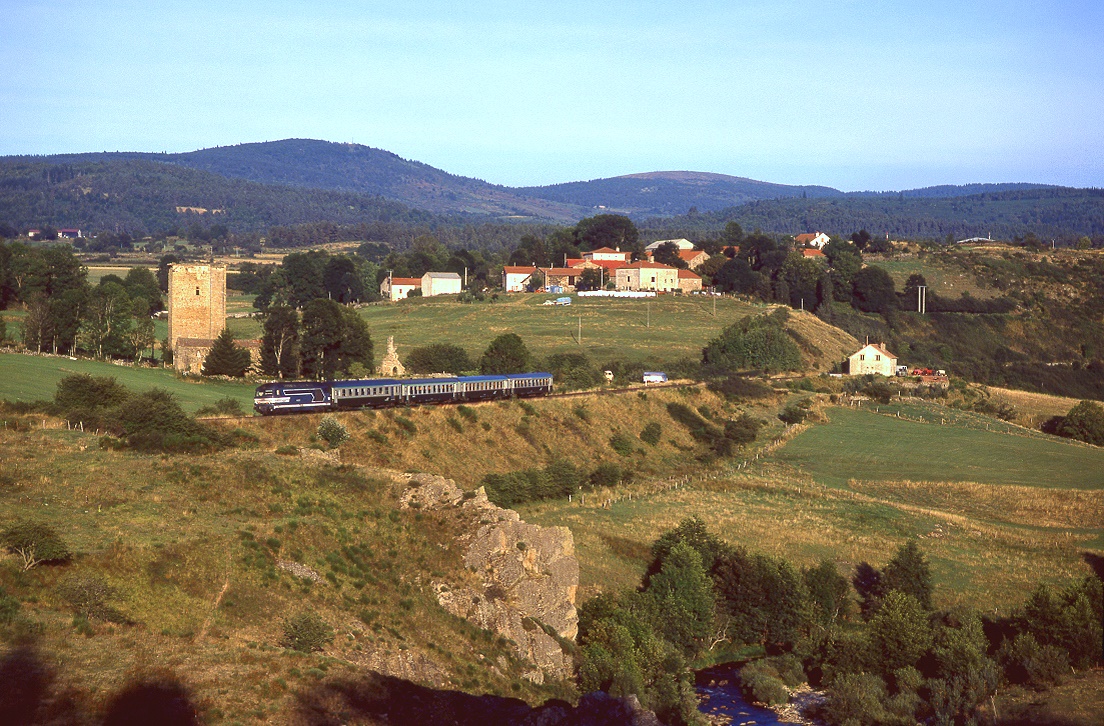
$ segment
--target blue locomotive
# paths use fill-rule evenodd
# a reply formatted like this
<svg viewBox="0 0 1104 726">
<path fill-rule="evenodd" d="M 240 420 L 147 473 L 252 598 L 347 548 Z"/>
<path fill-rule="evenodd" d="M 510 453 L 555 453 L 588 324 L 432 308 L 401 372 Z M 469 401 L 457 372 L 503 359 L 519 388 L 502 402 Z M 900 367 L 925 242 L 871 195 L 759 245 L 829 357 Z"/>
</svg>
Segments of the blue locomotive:
<svg viewBox="0 0 1104 726">
<path fill-rule="evenodd" d="M 254 400 L 254 410 L 263 415 L 344 410 L 418 404 L 464 403 L 515 397 L 528 397 L 548 395 L 552 389 L 553 378 L 551 373 L 537 372 L 517 374 L 407 379 L 371 379 L 320 381 L 292 381 L 268 383 L 257 387 Z"/>
</svg>

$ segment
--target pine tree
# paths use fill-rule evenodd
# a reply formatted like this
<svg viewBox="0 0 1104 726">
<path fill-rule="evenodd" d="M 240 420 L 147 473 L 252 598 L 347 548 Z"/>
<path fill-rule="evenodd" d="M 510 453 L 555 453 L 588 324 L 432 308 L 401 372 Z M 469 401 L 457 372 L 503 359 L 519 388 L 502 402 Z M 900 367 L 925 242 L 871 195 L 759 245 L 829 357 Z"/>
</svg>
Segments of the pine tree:
<svg viewBox="0 0 1104 726">
<path fill-rule="evenodd" d="M 882 581 L 885 591 L 898 590 L 910 595 L 918 601 L 925 610 L 931 610 L 933 585 L 928 563 L 914 539 L 899 548 L 894 557 L 884 569 Z"/>
<path fill-rule="evenodd" d="M 224 375 L 234 377 L 242 377 L 251 364 L 251 359 L 249 351 L 236 345 L 228 328 L 224 328 L 214 342 L 204 361 L 201 372 L 205 376 Z"/>
</svg>

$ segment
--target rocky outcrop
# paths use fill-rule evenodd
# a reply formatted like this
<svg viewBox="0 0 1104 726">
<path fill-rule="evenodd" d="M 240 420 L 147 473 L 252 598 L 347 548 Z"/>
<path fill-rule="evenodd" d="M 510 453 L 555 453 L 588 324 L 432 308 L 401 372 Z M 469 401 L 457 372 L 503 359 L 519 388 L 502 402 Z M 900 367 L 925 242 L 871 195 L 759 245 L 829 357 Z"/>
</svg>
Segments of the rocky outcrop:
<svg viewBox="0 0 1104 726">
<path fill-rule="evenodd" d="M 469 524 L 457 542 L 463 549 L 465 566 L 480 577 L 480 587 L 444 582 L 432 583 L 440 604 L 448 611 L 476 625 L 514 641 L 519 655 L 536 666 L 525 677 L 539 683 L 547 677 L 558 679 L 570 677 L 572 669 L 570 650 L 577 632 L 578 620 L 574 602 L 580 574 L 570 530 L 564 527 L 543 527 L 522 522 L 517 513 L 489 502 L 483 489 L 464 493 L 450 480 L 430 475 L 411 475 L 410 484 L 401 496 L 401 507 L 453 511 Z"/>
</svg>

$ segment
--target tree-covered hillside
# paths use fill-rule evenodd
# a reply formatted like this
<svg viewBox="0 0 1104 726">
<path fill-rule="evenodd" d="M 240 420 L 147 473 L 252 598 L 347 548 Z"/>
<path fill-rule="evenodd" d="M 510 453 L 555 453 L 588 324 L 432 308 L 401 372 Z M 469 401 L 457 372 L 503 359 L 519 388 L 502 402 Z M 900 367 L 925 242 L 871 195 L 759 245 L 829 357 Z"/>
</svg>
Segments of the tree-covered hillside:
<svg viewBox="0 0 1104 726">
<path fill-rule="evenodd" d="M 951 198 L 911 197 L 906 194 L 812 199 L 793 198 L 756 201 L 718 211 L 643 222 L 642 227 L 668 235 L 696 236 L 723 228 L 726 223 L 735 221 L 744 228 L 779 234 L 792 234 L 816 230 L 843 235 L 860 228 L 868 230 L 876 236 L 940 239 L 991 235 L 996 239 L 1009 239 L 1033 234 L 1040 238 L 1065 240 L 1104 235 L 1104 189 L 1049 188 L 1006 191 Z"/>
</svg>

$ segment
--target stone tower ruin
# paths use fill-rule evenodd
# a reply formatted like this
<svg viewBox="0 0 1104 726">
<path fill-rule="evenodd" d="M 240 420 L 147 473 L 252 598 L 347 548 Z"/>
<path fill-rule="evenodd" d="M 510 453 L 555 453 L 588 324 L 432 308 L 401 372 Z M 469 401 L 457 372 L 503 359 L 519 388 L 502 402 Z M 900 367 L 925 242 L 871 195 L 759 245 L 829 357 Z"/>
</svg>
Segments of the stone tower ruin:
<svg viewBox="0 0 1104 726">
<path fill-rule="evenodd" d="M 174 264 L 169 267 L 168 286 L 168 338 L 174 352 L 174 367 L 179 371 L 197 373 L 213 341 L 226 326 L 226 267 L 197 264 Z"/>
</svg>

